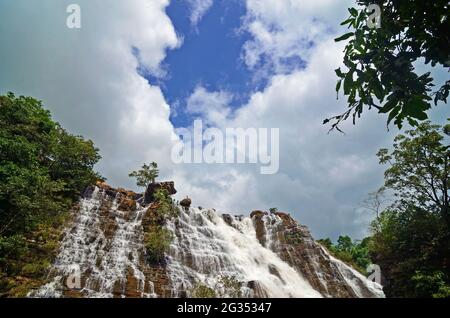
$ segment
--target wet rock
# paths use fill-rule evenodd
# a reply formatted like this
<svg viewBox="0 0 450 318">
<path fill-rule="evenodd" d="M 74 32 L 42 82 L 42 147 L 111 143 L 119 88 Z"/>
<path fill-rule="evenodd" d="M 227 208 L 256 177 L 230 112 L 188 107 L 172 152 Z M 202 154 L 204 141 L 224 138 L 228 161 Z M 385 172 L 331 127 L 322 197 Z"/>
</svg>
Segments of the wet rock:
<svg viewBox="0 0 450 318">
<path fill-rule="evenodd" d="M 137 206 L 136 201 L 127 197 L 123 197 L 125 198 L 122 198 L 120 203 L 118 209 L 124 211 L 135 211 Z"/>
<path fill-rule="evenodd" d="M 192 200 L 188 197 L 180 201 L 180 205 L 186 209 L 189 209 L 192 203 Z"/>
<path fill-rule="evenodd" d="M 233 220 L 234 219 L 231 215 L 227 214 L 223 214 L 222 217 L 225 223 L 226 223 L 230 226 L 232 226 Z"/>
<path fill-rule="evenodd" d="M 250 281 L 247 283 L 247 287 L 252 290 L 252 297 L 257 298 L 268 298 L 268 294 L 267 293 L 262 286 L 258 281 Z"/>
<path fill-rule="evenodd" d="M 258 210 L 256 210 L 252 212 L 251 211 L 250 218 L 254 219 L 255 218 L 261 218 L 265 215 L 267 215 L 267 212 L 265 212 Z"/>
<path fill-rule="evenodd" d="M 95 187 L 96 186 L 92 185 L 90 186 L 89 186 L 82 192 L 81 197 L 84 199 L 88 199 L 92 198 L 92 195 L 95 189 Z"/>
</svg>

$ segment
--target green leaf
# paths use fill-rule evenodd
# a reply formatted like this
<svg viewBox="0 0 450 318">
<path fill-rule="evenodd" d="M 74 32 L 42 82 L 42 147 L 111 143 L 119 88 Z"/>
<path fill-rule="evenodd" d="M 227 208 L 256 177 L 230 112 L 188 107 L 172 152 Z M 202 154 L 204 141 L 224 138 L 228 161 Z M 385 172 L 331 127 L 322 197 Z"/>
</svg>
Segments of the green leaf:
<svg viewBox="0 0 450 318">
<path fill-rule="evenodd" d="M 335 39 L 335 42 L 338 42 L 343 41 L 349 38 L 355 34 L 352 32 L 348 32 L 350 33 L 347 33 Z"/>
<path fill-rule="evenodd" d="M 354 8 L 349 8 L 348 10 L 350 14 L 354 17 L 357 17 L 358 15 L 358 11 Z"/>
<path fill-rule="evenodd" d="M 348 72 L 345 77 L 344 82 L 344 93 L 345 95 L 349 95 L 351 90 L 353 86 L 353 77 L 351 72 Z"/>
<path fill-rule="evenodd" d="M 344 25 L 352 23 L 354 20 L 353 16 L 352 18 L 351 16 L 350 18 L 344 21 L 339 25 L 343 26 L 344 26 Z"/>
<path fill-rule="evenodd" d="M 343 80 L 339 80 L 336 85 L 337 99 L 339 99 L 339 91 L 341 87 L 342 81 Z"/>
<path fill-rule="evenodd" d="M 341 68 L 339 68 L 335 70 L 336 75 L 341 78 L 342 78 L 346 75 L 339 69 Z"/>
<path fill-rule="evenodd" d="M 387 113 L 391 111 L 398 103 L 398 100 L 395 98 L 391 98 L 379 111 L 379 113 Z"/>
<path fill-rule="evenodd" d="M 387 124 L 388 126 L 392 120 L 398 115 L 401 109 L 401 107 L 399 106 L 395 107 L 389 114 Z"/>
<path fill-rule="evenodd" d="M 384 92 L 383 88 L 381 84 L 377 78 L 375 78 L 372 83 L 373 84 L 372 87 L 375 95 L 381 102 L 384 98 Z"/>
</svg>

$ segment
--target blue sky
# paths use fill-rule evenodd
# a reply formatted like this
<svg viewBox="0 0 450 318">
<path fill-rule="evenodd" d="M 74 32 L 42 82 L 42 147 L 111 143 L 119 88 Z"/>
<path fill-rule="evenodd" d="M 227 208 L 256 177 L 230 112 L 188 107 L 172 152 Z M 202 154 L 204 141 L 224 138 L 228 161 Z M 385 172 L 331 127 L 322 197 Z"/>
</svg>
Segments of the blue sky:
<svg viewBox="0 0 450 318">
<path fill-rule="evenodd" d="M 252 91 L 259 89 L 265 85 L 265 80 L 254 81 L 252 72 L 243 64 L 241 57 L 243 44 L 250 39 L 250 35 L 244 30 L 240 30 L 242 20 L 245 16 L 246 10 L 244 2 L 235 0 L 229 1 L 220 0 L 213 3 L 212 7 L 207 11 L 197 25 L 193 25 L 190 20 L 190 11 L 186 1 L 172 1 L 166 11 L 172 21 L 176 31 L 183 39 L 183 43 L 181 47 L 175 50 L 168 51 L 162 67 L 168 72 L 165 77 L 158 79 L 147 74 L 146 78 L 152 83 L 158 83 L 171 107 L 175 108 L 171 120 L 176 127 L 189 125 L 192 120 L 192 116 L 183 111 L 186 105 L 186 100 L 194 91 L 197 86 L 201 85 L 211 91 L 225 90 L 232 93 L 234 97 L 230 106 L 235 107 L 245 103 Z"/>
</svg>

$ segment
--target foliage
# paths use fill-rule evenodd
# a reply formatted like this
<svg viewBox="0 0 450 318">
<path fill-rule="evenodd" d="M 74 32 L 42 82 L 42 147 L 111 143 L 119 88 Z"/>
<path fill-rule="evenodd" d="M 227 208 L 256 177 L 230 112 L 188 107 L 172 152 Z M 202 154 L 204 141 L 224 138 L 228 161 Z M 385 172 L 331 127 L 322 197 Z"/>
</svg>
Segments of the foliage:
<svg viewBox="0 0 450 318">
<path fill-rule="evenodd" d="M 412 280 L 415 284 L 416 294 L 419 297 L 430 297 L 430 295 L 434 298 L 450 298 L 450 284 L 448 284 L 448 279 L 446 279 L 446 275 L 441 271 L 434 271 L 430 273 L 425 273 L 417 270 L 415 274 L 412 278 Z"/>
<path fill-rule="evenodd" d="M 149 184 L 154 183 L 159 174 L 158 166 L 156 162 L 152 162 L 150 165 L 144 164 L 140 170 L 131 172 L 129 176 L 137 179 L 137 186 L 139 187 L 143 187 L 147 188 Z"/>
<path fill-rule="evenodd" d="M 286 242 L 289 244 L 297 245 L 302 243 L 304 237 L 301 232 L 297 231 L 292 231 L 294 232 L 289 232 L 285 234 L 286 238 Z"/>
<path fill-rule="evenodd" d="M 427 112 L 431 107 L 432 101 L 436 105 L 440 102 L 447 102 L 450 86 L 450 80 L 441 87 L 433 90 L 433 79 L 430 72 L 419 74 L 415 65 L 423 63 L 446 68 L 450 67 L 450 40 L 448 12 L 450 8 L 447 0 L 421 1 L 357 0 L 356 4 L 362 8 L 349 8 L 350 17 L 340 25 L 347 25 L 351 31 L 339 37 L 335 41 L 342 41 L 350 39 L 345 48 L 344 64 L 347 70 L 336 69 L 336 73 L 339 78 L 336 88 L 338 93 L 342 89 L 347 98 L 348 108 L 344 113 L 324 121 L 324 124 L 333 121 L 332 128 L 340 129 L 338 124 L 352 116 L 354 124 L 362 114 L 365 108 L 370 109 L 374 108 L 383 114 L 388 114 L 387 124 L 393 121 L 400 129 L 405 119 L 414 126 L 420 121 L 428 119 Z M 367 22 L 371 13 L 365 8 L 371 4 L 377 4 L 381 9 L 381 28 L 370 28 Z"/>
<path fill-rule="evenodd" d="M 431 272 L 443 270 L 448 278 L 449 270 L 445 264 L 450 251 L 448 231 L 444 223 L 438 214 L 429 212 L 425 209 L 410 204 L 383 211 L 378 219 L 373 222 L 372 227 L 373 234 L 370 246 L 370 254 L 374 262 L 380 266 L 385 280 L 384 289 L 386 294 L 391 297 L 424 297 L 424 289 L 415 286 L 421 280 L 412 280 L 417 275 L 416 271 Z M 431 293 L 427 297 L 432 297 Z"/>
<path fill-rule="evenodd" d="M 242 283 L 235 278 L 237 277 L 231 276 L 223 276 L 219 279 L 219 283 L 223 289 L 224 293 L 223 297 L 227 296 L 231 298 L 240 298 L 242 297 L 242 293 L 241 286 L 242 288 Z"/>
<path fill-rule="evenodd" d="M 160 215 L 165 219 L 170 219 L 178 216 L 180 212 L 179 209 L 174 203 L 167 190 L 162 188 L 157 190 L 156 190 L 154 194 L 154 198 L 158 205 L 158 209 L 157 210 Z"/>
<path fill-rule="evenodd" d="M 214 290 L 207 286 L 203 284 L 199 283 L 198 282 L 194 288 L 193 287 L 192 296 L 194 298 L 217 298 L 216 293 Z"/>
<path fill-rule="evenodd" d="M 149 231 L 145 233 L 144 242 L 146 247 L 148 259 L 151 263 L 159 263 L 163 261 L 165 254 L 168 250 L 173 239 L 172 234 L 169 230 L 158 226 L 154 226 L 149 229 Z"/>
<path fill-rule="evenodd" d="M 428 122 L 424 122 L 415 129 L 407 131 L 405 135 L 401 134 L 395 138 L 394 149 L 391 153 L 386 149 L 381 149 L 378 154 L 381 164 L 389 164 L 390 166 L 385 173 L 385 186 L 395 191 L 396 195 L 404 201 L 407 201 L 431 211 L 441 214 L 442 218 L 447 224 L 450 230 L 450 202 L 449 198 L 450 180 L 450 147 L 448 141 L 445 137 L 444 130 L 438 125 L 432 125 Z"/>
<path fill-rule="evenodd" d="M 444 297 L 449 290 L 450 282 L 450 270 L 448 264 L 450 249 L 449 185 L 450 187 L 449 164 L 448 125 L 444 127 L 423 122 L 416 128 L 396 137 L 393 150 L 382 149 L 378 154 L 381 164 L 390 164 L 385 173 L 385 187 L 392 190 L 397 198 L 394 204 L 383 212 L 372 224 L 372 237 L 369 251 L 373 261 L 381 267 L 385 282 L 384 289 L 387 296 L 396 297 Z"/>
<path fill-rule="evenodd" d="M 277 213 L 278 212 L 278 208 L 270 208 L 269 211 L 271 213 Z"/>
<path fill-rule="evenodd" d="M 362 273 L 365 274 L 367 266 L 372 263 L 369 254 L 369 246 L 370 238 L 366 238 L 361 241 L 354 241 L 348 236 L 339 236 L 336 245 L 329 238 L 318 240 L 320 244 L 327 248 L 330 253 L 337 258 L 350 265 Z"/>
<path fill-rule="evenodd" d="M 164 259 L 165 254 L 168 250 L 173 239 L 173 235 L 168 229 L 164 228 L 166 221 L 178 216 L 180 211 L 174 203 L 166 189 L 158 189 L 154 194 L 156 208 L 151 210 L 154 214 L 150 226 L 144 229 L 145 234 L 144 241 L 146 248 L 149 262 L 157 264 L 157 263 L 161 263 Z"/>
<path fill-rule="evenodd" d="M 93 171 L 93 167 L 100 158 L 98 151 L 93 145 L 92 141 L 86 141 L 82 137 L 71 135 L 52 119 L 49 112 L 43 108 L 41 102 L 29 97 L 17 97 L 11 93 L 0 97 L 0 266 L 2 293 L 15 288 L 14 275 L 31 276 L 43 273 L 38 266 L 44 267 L 50 259 L 58 241 L 51 239 L 38 245 L 34 243 L 41 240 L 35 235 L 40 235 L 47 230 L 55 232 L 67 215 L 70 208 L 81 192 L 86 186 L 95 182 L 101 177 Z"/>
<path fill-rule="evenodd" d="M 194 287 L 191 292 L 193 298 L 223 298 L 227 297 L 232 298 L 242 298 L 242 283 L 233 276 L 221 276 L 215 285 L 214 289 L 202 283 L 197 283 Z"/>
</svg>

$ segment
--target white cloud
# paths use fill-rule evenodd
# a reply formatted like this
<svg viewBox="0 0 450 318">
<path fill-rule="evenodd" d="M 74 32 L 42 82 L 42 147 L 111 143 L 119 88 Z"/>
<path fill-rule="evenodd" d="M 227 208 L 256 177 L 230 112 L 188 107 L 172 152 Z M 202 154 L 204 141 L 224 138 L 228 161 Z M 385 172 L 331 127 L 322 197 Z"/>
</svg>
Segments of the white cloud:
<svg viewBox="0 0 450 318">
<path fill-rule="evenodd" d="M 230 108 L 228 107 L 233 98 L 233 96 L 229 93 L 224 91 L 216 92 L 209 92 L 202 86 L 197 86 L 193 93 L 187 98 L 187 112 L 192 114 L 201 116 L 206 122 L 206 124 L 217 125 L 222 125 L 230 114 Z"/>
<path fill-rule="evenodd" d="M 133 46 L 139 49 L 140 60 L 148 70 L 158 73 L 160 64 L 165 57 L 166 50 L 176 48 L 179 44 L 173 25 L 165 12 L 169 0 L 133 0 L 129 1 L 111 0 L 106 3 L 102 0 L 79 0 L 82 16 L 82 27 L 79 31 L 66 29 L 66 7 L 71 1 L 54 1 L 50 0 L 32 1 L 17 0 L 2 6 L 0 13 L 0 38 L 3 43 L 9 43 L 0 50 L 0 86 L 3 92 L 8 90 L 21 94 L 34 96 L 42 100 L 60 122 L 71 131 L 93 139 L 101 151 L 103 159 L 98 166 L 101 173 L 109 178 L 113 185 L 131 186 L 132 182 L 127 176 L 128 170 L 137 168 L 145 161 L 155 160 L 161 163 L 162 172 L 167 174 L 171 165 L 168 161 L 172 140 L 175 136 L 169 118 L 170 110 L 159 87 L 151 85 L 136 72 L 138 62 L 132 51 Z"/>
<path fill-rule="evenodd" d="M 292 71 L 296 60 L 308 61 L 313 47 L 317 44 L 329 38 L 335 31 L 340 22 L 348 14 L 346 8 L 351 5 L 353 1 L 331 0 L 302 1 L 254 0 L 246 0 L 247 12 L 243 28 L 251 34 L 252 39 L 245 44 L 243 55 L 244 61 L 249 68 L 257 71 L 258 76 L 268 77 L 272 72 L 279 73 L 288 73 Z"/>
<path fill-rule="evenodd" d="M 213 4 L 213 0 L 187 0 L 189 6 L 191 11 L 190 18 L 191 24 L 195 26 L 200 22 L 203 17 L 212 6 Z"/>
<path fill-rule="evenodd" d="M 222 210 L 246 213 L 254 209 L 266 209 L 274 207 L 294 214 L 299 221 L 309 226 L 317 237 L 345 234 L 360 237 L 366 233 L 368 223 L 372 215 L 362 213 L 359 204 L 367 194 L 380 187 L 383 180 L 383 167 L 379 166 L 375 154 L 379 148 L 389 146 L 393 133 L 387 132 L 382 119 L 376 114 L 367 112 L 356 127 L 347 122 L 344 127 L 346 135 L 338 133 L 328 134 L 329 127 L 321 125 L 324 119 L 341 111 L 346 107 L 344 100 L 336 101 L 334 69 L 342 64 L 343 45 L 334 43 L 333 38 L 339 31 L 331 32 L 331 26 L 339 25 L 338 21 L 347 15 L 347 7 L 338 1 L 256 1 L 248 0 L 249 13 L 252 17 L 251 23 L 243 25 L 250 28 L 256 25 L 264 25 L 263 31 L 253 32 L 254 38 L 250 43 L 257 43 L 257 49 L 253 52 L 254 56 L 266 55 L 266 59 L 276 64 L 280 59 L 291 54 L 302 56 L 307 62 L 306 67 L 270 75 L 269 84 L 265 89 L 252 95 L 249 102 L 232 112 L 226 98 L 220 98 L 224 92 L 209 92 L 199 87 L 188 100 L 199 100 L 204 118 L 211 120 L 211 116 L 219 109 L 221 114 L 215 124 L 223 129 L 227 127 L 255 127 L 280 128 L 280 173 L 272 176 L 261 176 L 257 167 L 249 165 L 193 166 L 184 170 L 182 180 L 189 181 L 195 204 L 215 207 Z M 294 46 L 303 41 L 314 26 L 311 17 L 318 17 L 322 27 L 311 38 L 316 44 L 311 47 Z M 306 19 L 307 24 L 302 24 L 302 16 Z M 205 185 L 204 180 L 212 180 Z M 211 109 L 204 105 L 212 105 Z"/>
</svg>

